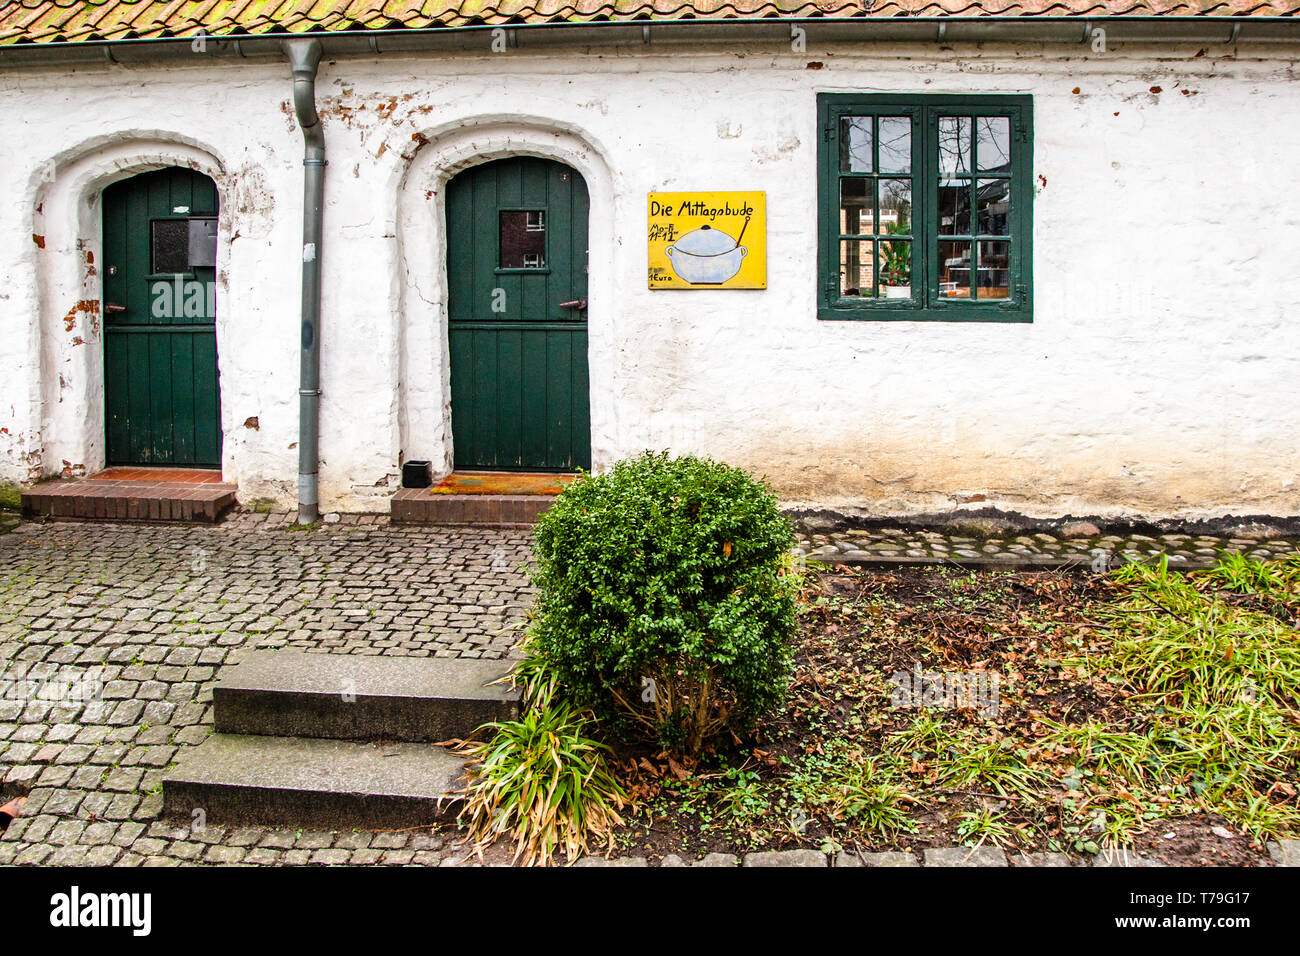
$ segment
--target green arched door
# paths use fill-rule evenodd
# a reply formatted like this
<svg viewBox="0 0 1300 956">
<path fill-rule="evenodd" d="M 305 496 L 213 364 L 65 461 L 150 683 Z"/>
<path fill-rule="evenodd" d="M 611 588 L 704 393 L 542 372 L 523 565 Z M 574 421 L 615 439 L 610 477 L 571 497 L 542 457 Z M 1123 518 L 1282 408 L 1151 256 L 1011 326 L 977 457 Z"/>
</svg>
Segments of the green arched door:
<svg viewBox="0 0 1300 956">
<path fill-rule="evenodd" d="M 141 174 L 108 186 L 103 193 L 103 303 L 106 452 L 109 465 L 219 467 L 222 443 L 215 329 L 215 267 L 218 196 L 213 180 L 193 170 L 177 167 Z"/>
<path fill-rule="evenodd" d="M 562 471 L 591 467 L 587 346 L 587 249 L 589 200 L 584 180 L 574 169 L 548 159 L 522 157 L 483 163 L 456 176 L 448 183 L 446 198 L 451 413 L 456 469 Z"/>
</svg>

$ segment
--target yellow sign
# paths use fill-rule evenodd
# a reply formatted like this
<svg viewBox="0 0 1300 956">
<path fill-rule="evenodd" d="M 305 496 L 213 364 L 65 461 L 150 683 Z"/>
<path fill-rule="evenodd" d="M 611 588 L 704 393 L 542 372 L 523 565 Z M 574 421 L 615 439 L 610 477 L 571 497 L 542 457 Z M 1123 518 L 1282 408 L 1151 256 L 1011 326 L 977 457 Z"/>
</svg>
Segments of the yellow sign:
<svg viewBox="0 0 1300 956">
<path fill-rule="evenodd" d="M 649 193 L 648 228 L 648 280 L 650 289 L 764 289 L 766 285 L 766 239 L 765 192 L 727 192 Z"/>
</svg>

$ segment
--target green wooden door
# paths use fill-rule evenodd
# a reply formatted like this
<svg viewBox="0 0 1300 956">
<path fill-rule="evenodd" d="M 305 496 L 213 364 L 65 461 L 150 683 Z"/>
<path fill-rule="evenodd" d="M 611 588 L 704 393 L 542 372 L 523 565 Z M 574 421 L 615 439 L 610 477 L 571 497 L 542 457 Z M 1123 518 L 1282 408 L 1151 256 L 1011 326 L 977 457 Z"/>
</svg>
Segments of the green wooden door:
<svg viewBox="0 0 1300 956">
<path fill-rule="evenodd" d="M 106 447 L 108 463 L 160 466 L 218 467 L 222 457 L 214 306 L 217 194 L 213 180 L 189 169 L 170 168 L 142 174 L 109 186 L 103 193 L 103 290 Z"/>
<path fill-rule="evenodd" d="M 590 467 L 590 441 L 586 295 L 587 281 L 588 192 L 578 172 L 557 162 L 536 158 L 512 158 L 476 166 L 451 179 L 446 194 L 449 337 L 454 464 L 457 469 L 559 471 Z"/>
</svg>

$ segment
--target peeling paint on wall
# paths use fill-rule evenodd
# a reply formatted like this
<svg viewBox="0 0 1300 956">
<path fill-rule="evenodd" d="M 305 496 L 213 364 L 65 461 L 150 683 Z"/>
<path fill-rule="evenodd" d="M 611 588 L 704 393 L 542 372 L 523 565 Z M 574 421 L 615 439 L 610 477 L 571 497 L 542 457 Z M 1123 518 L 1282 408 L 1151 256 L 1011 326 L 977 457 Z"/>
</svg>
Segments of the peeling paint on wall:
<svg viewBox="0 0 1300 956">
<path fill-rule="evenodd" d="M 75 330 L 79 316 L 83 316 L 94 321 L 99 316 L 100 304 L 98 300 L 90 300 L 84 299 L 79 301 L 64 314 L 63 322 L 65 331 L 70 333 Z M 99 331 L 96 325 L 94 331 Z"/>
</svg>

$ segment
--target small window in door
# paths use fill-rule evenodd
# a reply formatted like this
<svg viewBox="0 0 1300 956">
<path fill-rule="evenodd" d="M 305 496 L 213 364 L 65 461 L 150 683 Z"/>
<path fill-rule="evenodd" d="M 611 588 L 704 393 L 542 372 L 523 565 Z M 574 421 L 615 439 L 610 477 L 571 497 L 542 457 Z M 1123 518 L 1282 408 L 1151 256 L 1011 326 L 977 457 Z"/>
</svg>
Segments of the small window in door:
<svg viewBox="0 0 1300 956">
<path fill-rule="evenodd" d="M 187 219 L 156 220 L 151 223 L 152 235 L 152 274 L 189 273 L 189 228 Z"/>
<path fill-rule="evenodd" d="M 503 210 L 500 216 L 499 269 L 545 269 L 545 212 L 541 210 Z"/>
</svg>

